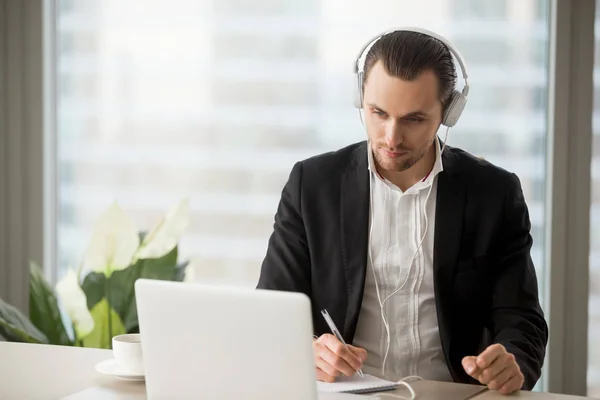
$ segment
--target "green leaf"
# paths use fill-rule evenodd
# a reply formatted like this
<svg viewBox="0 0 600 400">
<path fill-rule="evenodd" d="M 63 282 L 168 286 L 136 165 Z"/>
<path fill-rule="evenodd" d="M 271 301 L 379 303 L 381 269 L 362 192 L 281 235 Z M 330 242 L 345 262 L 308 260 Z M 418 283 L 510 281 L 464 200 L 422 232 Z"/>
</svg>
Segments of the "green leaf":
<svg viewBox="0 0 600 400">
<path fill-rule="evenodd" d="M 178 250 L 177 246 L 164 256 L 156 259 L 145 259 L 139 261 L 143 261 L 143 265 L 141 273 L 141 277 L 151 279 L 173 280 L 175 276 L 175 269 L 177 264 Z"/>
<path fill-rule="evenodd" d="M 139 325 L 137 315 L 137 307 L 136 302 L 134 297 L 129 312 L 127 315 L 129 319 L 125 323 L 128 333 L 139 333 Z M 185 278 L 185 274 L 186 268 L 189 262 L 187 260 L 173 268 L 167 268 L 167 270 L 172 270 L 171 280 L 181 282 Z M 152 266 L 149 270 L 151 271 L 145 271 L 145 274 L 140 277 L 146 278 L 153 279 L 161 279 L 153 276 Z"/>
<path fill-rule="evenodd" d="M 29 304 L 29 312 L 31 321 L 47 338 L 50 344 L 65 345 L 72 345 L 72 342 L 64 326 L 59 308 L 57 299 L 54 292 L 46 281 L 40 267 L 35 262 L 30 262 L 30 280 L 29 289 L 30 293 Z"/>
<path fill-rule="evenodd" d="M 112 348 L 112 337 L 126 333 L 125 327 L 119 316 L 109 305 L 105 297 L 90 310 L 95 323 L 94 330 L 88 335 L 82 339 L 84 347 L 100 348 L 107 349 Z M 109 332 L 109 308 L 111 319 L 110 325 L 112 336 Z"/>
<path fill-rule="evenodd" d="M 135 264 L 121 271 L 115 271 L 110 278 L 110 284 L 111 290 L 109 294 L 109 302 L 121 318 L 127 331 L 130 332 L 131 327 L 137 324 L 137 311 L 134 292 L 134 283 L 142 274 L 145 264 L 145 260 L 138 260 Z"/>
<path fill-rule="evenodd" d="M 46 336 L 33 325 L 30 320 L 15 307 L 7 303 L 0 299 L 0 334 L 9 341 L 35 343 L 48 343 Z"/>
<path fill-rule="evenodd" d="M 134 264 L 122 270 L 113 272 L 108 279 L 109 291 L 107 298 L 110 305 L 119 316 L 128 333 L 137 332 L 138 328 L 137 306 L 135 301 L 134 284 L 136 280 L 140 278 L 183 281 L 187 262 L 177 265 L 178 247 L 176 246 L 171 252 L 160 258 L 139 260 Z M 103 273 L 91 272 L 85 277 L 82 287 L 86 295 L 90 310 L 97 306 L 105 296 L 106 277 Z M 142 238 L 143 233 L 139 233 Z"/>
<path fill-rule="evenodd" d="M 134 284 L 137 279 L 141 278 L 163 280 L 177 280 L 182 281 L 186 264 L 177 265 L 178 248 L 177 246 L 163 257 L 156 259 L 149 259 L 139 260 L 133 265 L 121 271 L 115 271 L 110 278 L 110 285 L 109 302 L 111 305 L 120 316 L 128 333 L 133 333 L 138 331 L 138 325 L 137 307 L 135 301 Z"/>
<path fill-rule="evenodd" d="M 86 275 L 82 284 L 82 289 L 86 295 L 87 301 L 87 306 L 89 310 L 90 310 L 105 297 L 105 291 L 106 275 L 102 272 L 94 272 L 92 271 Z"/>
</svg>

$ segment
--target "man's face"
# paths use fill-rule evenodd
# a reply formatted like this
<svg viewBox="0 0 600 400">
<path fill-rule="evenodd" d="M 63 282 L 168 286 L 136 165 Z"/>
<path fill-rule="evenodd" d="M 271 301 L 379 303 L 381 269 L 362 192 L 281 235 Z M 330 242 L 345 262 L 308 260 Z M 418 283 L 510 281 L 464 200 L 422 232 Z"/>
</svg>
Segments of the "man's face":
<svg viewBox="0 0 600 400">
<path fill-rule="evenodd" d="M 442 119 L 442 104 L 439 98 L 439 90 L 437 77 L 433 71 L 429 70 L 423 71 L 414 81 L 406 81 L 389 75 L 381 62 L 377 62 L 370 71 L 364 90 L 364 101 L 363 105 L 367 132 L 371 143 L 374 156 L 380 168 L 385 171 L 398 172 L 406 171 L 423 158 L 432 145 Z"/>
</svg>

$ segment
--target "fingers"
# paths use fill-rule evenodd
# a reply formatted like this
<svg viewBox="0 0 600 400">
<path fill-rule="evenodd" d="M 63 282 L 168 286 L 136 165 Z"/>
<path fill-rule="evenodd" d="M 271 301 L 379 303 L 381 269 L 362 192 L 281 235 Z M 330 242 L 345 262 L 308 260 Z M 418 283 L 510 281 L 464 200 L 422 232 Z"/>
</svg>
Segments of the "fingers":
<svg viewBox="0 0 600 400">
<path fill-rule="evenodd" d="M 348 376 L 354 375 L 358 369 L 362 368 L 363 359 L 366 359 L 366 350 L 352 346 L 347 347 L 334 336 L 326 333 L 313 342 L 313 346 L 315 359 L 315 365 L 320 372 L 317 370 L 317 376 L 321 376 L 323 381 L 329 381 L 342 374 Z"/>
<path fill-rule="evenodd" d="M 490 346 L 478 356 L 468 356 L 463 358 L 462 363 L 464 369 L 469 375 L 488 387 L 489 389 L 496 390 L 503 394 L 511 393 L 522 388 L 524 381 L 524 377 L 516 360 L 513 354 L 507 352 L 504 346 L 497 344 Z"/>
<path fill-rule="evenodd" d="M 335 381 L 335 376 L 330 375 L 323 371 L 321 368 L 317 367 L 316 370 L 316 378 L 319 382 L 320 381 L 331 383 Z"/>
<path fill-rule="evenodd" d="M 348 366 L 353 370 L 350 375 L 362 367 L 363 360 L 352 351 L 351 351 L 333 335 L 327 334 L 321 336 L 317 342 L 319 342 L 325 346 L 330 352 L 324 354 L 328 357 L 332 357 L 331 352 L 338 360 L 330 360 L 335 363 L 331 365 L 339 364 L 341 367 Z M 322 356 L 327 361 L 331 361 L 327 358 Z M 341 368 L 340 371 L 345 372 Z"/>
<path fill-rule="evenodd" d="M 481 372 L 477 378 L 481 383 L 486 385 L 496 378 L 498 374 L 510 367 L 513 367 L 513 363 L 514 359 L 511 354 L 505 353 L 496 358 L 492 364 L 486 367 L 478 366 Z M 505 379 L 504 384 L 510 376 Z"/>
<path fill-rule="evenodd" d="M 367 357 L 367 352 L 365 349 L 357 347 L 350 345 L 348 345 L 348 346 L 353 353 L 359 358 L 360 358 L 363 363 L 366 361 Z"/>
<path fill-rule="evenodd" d="M 518 375 L 514 376 L 497 391 L 502 394 L 509 394 L 522 388 L 524 382 L 524 378 L 521 372 L 519 371 Z"/>
<path fill-rule="evenodd" d="M 346 376 L 350 376 L 354 375 L 357 369 L 350 365 L 343 359 L 338 356 L 327 348 L 325 348 L 320 354 L 321 359 L 335 370 L 340 372 Z"/>
<path fill-rule="evenodd" d="M 315 360 L 315 365 L 317 369 L 317 378 L 319 375 L 319 370 L 323 377 L 322 381 L 330 382 L 334 381 L 336 377 L 337 377 L 342 373 L 338 369 L 329 363 L 321 357 L 317 357 Z"/>
<path fill-rule="evenodd" d="M 493 344 L 488 347 L 476 358 L 477 366 L 482 370 L 487 368 L 500 356 L 507 353 L 505 347 L 499 344 Z"/>
<path fill-rule="evenodd" d="M 466 356 L 468 357 L 464 357 L 462 361 L 462 365 L 466 373 L 470 376 L 476 379 L 478 379 L 479 375 L 480 375 L 481 371 L 477 365 L 476 361 L 477 357 L 473 356 Z"/>
<path fill-rule="evenodd" d="M 501 371 L 490 380 L 486 383 L 489 389 L 498 390 L 510 380 L 516 373 L 511 368 L 507 368 Z"/>
</svg>

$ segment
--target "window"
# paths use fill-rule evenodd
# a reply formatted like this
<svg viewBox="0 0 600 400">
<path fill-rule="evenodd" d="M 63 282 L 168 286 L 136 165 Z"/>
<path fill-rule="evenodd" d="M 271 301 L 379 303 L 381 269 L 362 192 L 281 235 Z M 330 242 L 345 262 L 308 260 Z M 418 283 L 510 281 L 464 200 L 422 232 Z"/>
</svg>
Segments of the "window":
<svg viewBox="0 0 600 400">
<path fill-rule="evenodd" d="M 449 142 L 512 171 L 520 177 L 531 212 L 534 241 L 533 256 L 541 284 L 547 267 L 543 256 L 546 114 L 546 94 L 548 19 L 544 1 L 524 0 L 510 2 L 433 0 L 412 1 L 380 0 L 370 7 L 338 0 L 242 0 L 212 1 L 193 0 L 149 1 L 89 0 L 82 3 L 70 1 L 60 8 L 57 27 L 58 131 L 58 238 L 59 278 L 68 266 L 78 264 L 96 217 L 115 199 L 146 229 L 169 205 L 186 196 L 191 197 L 192 223 L 181 244 L 181 255 L 198 261 L 198 275 L 217 275 L 255 285 L 282 188 L 294 161 L 363 140 L 364 133 L 351 99 L 353 84 L 350 68 L 362 44 L 376 33 L 400 25 L 419 25 L 441 33 L 457 44 L 467 59 L 472 89 L 468 106 L 459 124 L 450 132 Z"/>
<path fill-rule="evenodd" d="M 454 11 L 454 15 L 458 18 L 465 17 L 480 19 L 502 19 L 507 13 L 507 3 L 502 1 L 476 0 L 456 0 L 448 3 Z"/>
</svg>

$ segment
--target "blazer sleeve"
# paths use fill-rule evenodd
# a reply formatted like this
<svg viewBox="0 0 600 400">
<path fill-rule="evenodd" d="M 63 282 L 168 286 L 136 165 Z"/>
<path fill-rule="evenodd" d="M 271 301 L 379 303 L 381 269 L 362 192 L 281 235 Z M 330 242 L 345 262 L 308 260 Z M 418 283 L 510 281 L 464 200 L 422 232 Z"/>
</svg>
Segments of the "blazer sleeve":
<svg viewBox="0 0 600 400">
<path fill-rule="evenodd" d="M 548 328 L 539 302 L 537 277 L 530 253 L 532 242 L 529 215 L 518 176 L 512 174 L 504 205 L 504 216 L 499 238 L 500 246 L 499 252 L 500 262 L 498 272 L 494 284 L 490 325 L 493 342 L 503 344 L 508 352 L 514 355 L 524 376 L 523 390 L 531 390 L 539 378 L 544 360 L 548 336 Z"/>
<path fill-rule="evenodd" d="M 262 264 L 257 289 L 265 289 L 301 292 L 310 296 L 310 262 L 309 251 L 302 214 L 301 203 L 301 195 L 303 168 L 300 162 L 294 165 L 289 176 L 288 180 L 283 189 L 280 201 L 274 219 L 274 228 L 268 242 L 267 252 Z"/>
</svg>

